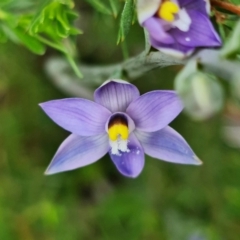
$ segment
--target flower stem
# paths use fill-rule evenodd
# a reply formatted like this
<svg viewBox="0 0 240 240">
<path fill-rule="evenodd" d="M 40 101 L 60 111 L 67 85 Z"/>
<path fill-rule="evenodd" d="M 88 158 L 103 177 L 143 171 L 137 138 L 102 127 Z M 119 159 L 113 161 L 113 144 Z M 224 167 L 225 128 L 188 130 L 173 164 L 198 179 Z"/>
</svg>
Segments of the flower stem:
<svg viewBox="0 0 240 240">
<path fill-rule="evenodd" d="M 238 15 L 240 15 L 240 6 L 237 6 L 231 3 L 226 2 L 219 0 L 210 0 L 212 6 L 216 6 L 229 11 Z"/>
<path fill-rule="evenodd" d="M 181 60 L 172 58 L 169 56 L 157 51 L 151 52 L 146 55 L 145 51 L 142 53 L 123 62 L 104 66 L 97 66 L 81 64 L 81 71 L 85 77 L 81 81 L 69 71 L 69 65 L 65 59 L 61 58 L 50 58 L 47 62 L 45 68 L 50 80 L 59 88 L 64 92 L 71 96 L 88 98 L 89 100 L 93 95 L 93 91 L 92 89 L 97 87 L 103 83 L 107 79 L 115 74 L 114 78 L 119 78 L 124 71 L 125 79 L 132 81 L 151 70 L 156 68 L 177 65 L 185 65 L 189 59 Z M 230 61 L 222 58 L 219 50 L 213 49 L 203 49 L 196 52 L 190 59 L 196 59 L 201 66 L 203 71 L 217 76 L 227 80 L 231 80 L 235 77 L 240 75 L 239 61 Z"/>
</svg>

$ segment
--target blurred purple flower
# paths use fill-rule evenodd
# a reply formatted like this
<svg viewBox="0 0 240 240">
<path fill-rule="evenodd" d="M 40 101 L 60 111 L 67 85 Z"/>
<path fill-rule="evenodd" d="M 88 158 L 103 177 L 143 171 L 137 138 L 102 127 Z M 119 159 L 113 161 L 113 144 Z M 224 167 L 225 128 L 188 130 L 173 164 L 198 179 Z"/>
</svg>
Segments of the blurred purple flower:
<svg viewBox="0 0 240 240">
<path fill-rule="evenodd" d="M 214 29 L 212 24 L 209 18 L 210 8 L 209 0 L 138 0 L 138 18 L 141 25 L 148 31 L 151 45 L 155 48 L 167 54 L 173 55 L 177 57 L 183 57 L 188 56 L 198 47 L 217 47 L 221 45 L 221 40 L 220 38 Z"/>
<path fill-rule="evenodd" d="M 135 178 L 140 174 L 144 166 L 144 153 L 156 158 L 171 162 L 183 164 L 192 164 L 199 165 L 201 162 L 180 134 L 167 125 L 182 111 L 182 103 L 175 91 L 162 91 L 158 90 L 150 92 L 140 96 L 138 89 L 133 85 L 121 80 L 111 80 L 106 82 L 95 91 L 94 96 L 94 101 L 78 98 L 73 98 L 51 101 L 39 104 L 52 120 L 63 128 L 73 133 L 61 144 L 47 170 L 45 174 L 52 174 L 85 166 L 95 162 L 109 152 L 110 156 L 120 173 L 128 177 Z"/>
</svg>

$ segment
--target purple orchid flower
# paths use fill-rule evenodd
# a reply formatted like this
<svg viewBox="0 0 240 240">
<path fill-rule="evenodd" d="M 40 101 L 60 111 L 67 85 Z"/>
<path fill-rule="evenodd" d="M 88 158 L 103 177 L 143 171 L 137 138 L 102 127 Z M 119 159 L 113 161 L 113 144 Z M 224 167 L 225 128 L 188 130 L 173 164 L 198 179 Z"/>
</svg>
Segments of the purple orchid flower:
<svg viewBox="0 0 240 240">
<path fill-rule="evenodd" d="M 138 89 L 134 85 L 122 80 L 108 80 L 94 92 L 94 101 L 78 98 L 71 98 L 46 102 L 40 104 L 41 107 L 52 120 L 63 128 L 73 133 L 61 144 L 47 170 L 45 174 L 53 174 L 59 172 L 71 170 L 88 165 L 97 161 L 108 152 L 113 162 L 121 174 L 125 176 L 135 178 L 140 174 L 144 166 L 144 153 L 156 158 L 175 163 L 200 165 L 201 163 L 187 143 L 180 134 L 167 125 L 182 111 L 182 103 L 175 91 L 162 91 L 160 90 L 152 91 L 140 96 Z"/>
<path fill-rule="evenodd" d="M 180 58 L 188 56 L 198 47 L 216 47 L 221 46 L 221 40 L 220 38 L 214 29 L 212 24 L 209 18 L 210 8 L 209 0 L 138 0 L 137 6 L 139 23 L 148 31 L 151 45 L 155 48 L 167 54 L 173 55 Z"/>
</svg>

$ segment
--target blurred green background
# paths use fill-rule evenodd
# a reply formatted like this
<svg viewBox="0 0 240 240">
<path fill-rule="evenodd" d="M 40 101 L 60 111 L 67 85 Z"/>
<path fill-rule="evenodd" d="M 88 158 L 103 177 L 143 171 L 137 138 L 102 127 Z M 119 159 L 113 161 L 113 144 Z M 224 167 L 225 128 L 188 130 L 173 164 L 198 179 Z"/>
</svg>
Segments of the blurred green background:
<svg viewBox="0 0 240 240">
<path fill-rule="evenodd" d="M 35 56 L 23 47 L 8 43 L 0 45 L 0 240 L 75 240 L 79 239 L 120 240 L 150 239 L 173 240 L 238 240 L 240 235 L 240 164 L 239 151 L 230 148 L 224 144 L 220 138 L 222 120 L 220 114 L 205 122 L 194 122 L 182 113 L 171 125 L 184 136 L 204 164 L 200 167 L 172 164 L 146 157 L 145 169 L 137 179 L 129 179 L 119 175 L 108 155 L 93 165 L 72 171 L 51 176 L 44 176 L 43 173 L 60 144 L 69 134 L 52 122 L 38 107 L 39 102 L 67 97 L 53 86 L 44 72 L 44 62 L 54 53 L 49 50 L 44 57 Z M 84 32 L 78 39 L 78 47 L 82 60 L 86 63 L 103 64 L 116 62 L 122 59 L 121 47 L 116 45 L 118 22 L 111 17 L 94 14 L 90 6 L 83 4 L 80 11 L 81 17 L 79 23 Z M 173 89 L 173 78 L 179 69 L 172 67 L 151 72 L 134 82 L 142 93 L 156 89 Z M 139 53 L 143 47 L 143 32 L 135 23 L 127 40 L 130 56 Z"/>
</svg>

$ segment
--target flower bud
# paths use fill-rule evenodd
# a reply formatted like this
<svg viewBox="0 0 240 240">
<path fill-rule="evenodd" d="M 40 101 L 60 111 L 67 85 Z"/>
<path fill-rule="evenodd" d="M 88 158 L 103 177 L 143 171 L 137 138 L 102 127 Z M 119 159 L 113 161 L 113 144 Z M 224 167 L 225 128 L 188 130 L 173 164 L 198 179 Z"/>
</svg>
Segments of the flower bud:
<svg viewBox="0 0 240 240">
<path fill-rule="evenodd" d="M 184 75 L 182 79 L 180 74 L 176 79 L 175 85 L 178 92 L 183 101 L 185 108 L 185 112 L 195 120 L 203 120 L 209 118 L 218 112 L 222 108 L 224 96 L 223 91 L 221 86 L 215 77 L 197 70 L 193 72 L 189 72 L 188 76 Z"/>
</svg>

